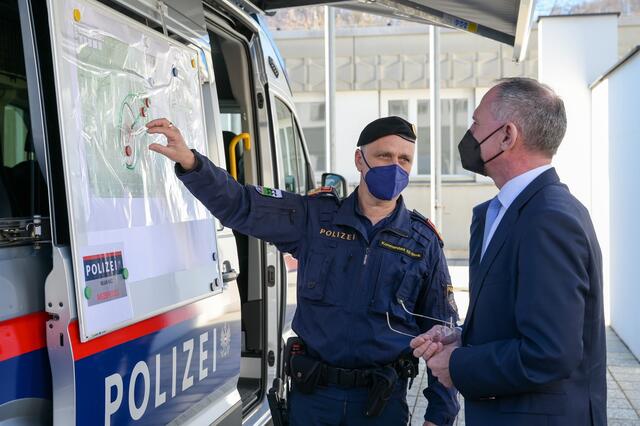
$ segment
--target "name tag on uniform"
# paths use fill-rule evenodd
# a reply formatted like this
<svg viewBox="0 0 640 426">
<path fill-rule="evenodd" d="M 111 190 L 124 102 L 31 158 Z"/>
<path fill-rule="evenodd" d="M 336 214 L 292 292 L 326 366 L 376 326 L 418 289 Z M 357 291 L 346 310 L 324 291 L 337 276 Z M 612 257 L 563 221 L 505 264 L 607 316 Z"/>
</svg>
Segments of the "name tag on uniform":
<svg viewBox="0 0 640 426">
<path fill-rule="evenodd" d="M 265 187 L 259 186 L 255 186 L 256 191 L 261 195 L 263 196 L 275 198 L 282 198 L 282 191 L 278 189 L 276 189 Z"/>
<path fill-rule="evenodd" d="M 413 259 L 422 259 L 423 255 L 422 253 L 416 252 L 406 247 L 396 245 L 384 240 L 380 240 L 378 245 L 381 247 L 391 251 L 403 254 Z"/>
<path fill-rule="evenodd" d="M 330 230 L 321 227 L 319 232 L 320 234 L 330 238 L 335 238 L 349 241 L 353 241 L 356 240 L 356 234 L 354 233 L 348 233 L 340 231 Z"/>
</svg>

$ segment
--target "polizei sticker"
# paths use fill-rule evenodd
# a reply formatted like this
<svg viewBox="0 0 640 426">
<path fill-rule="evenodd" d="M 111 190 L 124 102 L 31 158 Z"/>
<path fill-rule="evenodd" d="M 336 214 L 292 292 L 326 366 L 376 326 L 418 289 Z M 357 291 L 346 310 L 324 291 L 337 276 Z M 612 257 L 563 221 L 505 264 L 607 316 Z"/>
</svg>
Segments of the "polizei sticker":
<svg viewBox="0 0 640 426">
<path fill-rule="evenodd" d="M 83 257 L 83 268 L 85 283 L 84 296 L 87 300 L 89 307 L 127 296 L 126 283 L 125 281 L 128 275 L 127 269 L 123 267 L 122 251 L 115 251 L 113 252 L 91 255 Z"/>
</svg>

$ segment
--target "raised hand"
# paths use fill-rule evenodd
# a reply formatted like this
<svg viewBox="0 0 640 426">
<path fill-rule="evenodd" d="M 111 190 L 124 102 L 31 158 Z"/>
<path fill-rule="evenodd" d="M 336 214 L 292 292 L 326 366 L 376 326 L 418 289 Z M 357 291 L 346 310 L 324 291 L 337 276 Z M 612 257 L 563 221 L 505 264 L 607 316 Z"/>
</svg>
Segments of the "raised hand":
<svg viewBox="0 0 640 426">
<path fill-rule="evenodd" d="M 173 125 L 167 118 L 161 118 L 150 121 L 146 125 L 148 134 L 161 134 L 165 136 L 167 140 L 167 145 L 153 143 L 148 146 L 150 150 L 161 154 L 178 163 L 186 170 L 190 170 L 194 168 L 196 164 L 195 156 L 186 143 L 178 128 Z"/>
</svg>

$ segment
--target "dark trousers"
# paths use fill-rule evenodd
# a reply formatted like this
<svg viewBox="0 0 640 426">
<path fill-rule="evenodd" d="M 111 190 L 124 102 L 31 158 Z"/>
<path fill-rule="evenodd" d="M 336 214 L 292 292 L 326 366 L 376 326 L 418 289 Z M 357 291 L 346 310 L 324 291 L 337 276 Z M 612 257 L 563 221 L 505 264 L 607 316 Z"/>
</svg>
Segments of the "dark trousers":
<svg viewBox="0 0 640 426">
<path fill-rule="evenodd" d="M 357 426 L 361 425 L 372 426 L 407 426 L 409 419 L 409 413 L 406 398 L 406 389 L 400 389 L 393 393 L 382 413 L 375 417 L 368 417 L 364 415 L 367 398 L 367 389 L 360 388 L 350 389 L 344 389 L 334 386 L 320 387 L 312 394 L 305 394 L 292 390 L 289 396 L 289 417 L 291 426 Z"/>
</svg>

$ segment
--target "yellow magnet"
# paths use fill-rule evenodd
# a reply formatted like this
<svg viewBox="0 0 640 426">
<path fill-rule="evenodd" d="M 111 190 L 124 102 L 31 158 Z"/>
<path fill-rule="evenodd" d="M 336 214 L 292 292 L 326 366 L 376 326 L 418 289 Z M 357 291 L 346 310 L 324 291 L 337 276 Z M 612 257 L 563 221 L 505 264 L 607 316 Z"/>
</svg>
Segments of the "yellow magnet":
<svg viewBox="0 0 640 426">
<path fill-rule="evenodd" d="M 195 59 L 191 59 L 191 62 L 192 68 L 196 68 L 196 61 Z"/>
<path fill-rule="evenodd" d="M 80 22 L 81 18 L 81 13 L 79 9 L 75 8 L 73 11 L 73 18 L 76 22 Z"/>
</svg>

